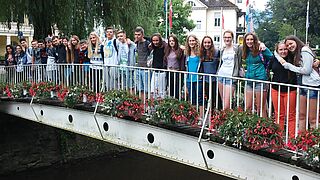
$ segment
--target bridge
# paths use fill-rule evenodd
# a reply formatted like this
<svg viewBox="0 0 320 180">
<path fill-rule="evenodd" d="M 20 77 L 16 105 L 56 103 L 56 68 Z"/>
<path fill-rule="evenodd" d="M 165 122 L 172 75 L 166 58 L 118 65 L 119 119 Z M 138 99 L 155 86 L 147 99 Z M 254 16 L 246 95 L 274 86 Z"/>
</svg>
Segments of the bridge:
<svg viewBox="0 0 320 180">
<path fill-rule="evenodd" d="M 48 77 L 48 73 L 45 67 L 41 65 L 37 67 L 25 66 L 22 73 L 16 71 L 16 67 L 5 67 L 1 73 L 1 82 L 6 84 L 0 103 L 0 111 L 5 113 L 50 126 L 58 128 L 136 150 L 222 175 L 236 179 L 280 179 L 307 180 L 319 179 L 319 173 L 294 165 L 295 158 L 299 160 L 299 153 L 283 149 L 273 153 L 264 150 L 256 151 L 241 146 L 237 148 L 227 143 L 215 140 L 214 130 L 210 129 L 211 125 L 209 119 L 214 108 L 213 102 L 218 100 L 212 98 L 210 93 L 205 105 L 204 113 L 200 115 L 200 122 L 195 124 L 181 123 L 170 124 L 154 123 L 153 118 L 155 109 L 150 108 L 148 100 L 161 96 L 159 90 L 151 91 L 151 86 L 146 87 L 141 95 L 137 85 L 141 80 L 136 74 L 137 70 L 148 73 L 147 79 L 151 81 L 153 72 L 159 73 L 159 69 L 115 66 L 110 67 L 104 66 L 100 69 L 92 69 L 86 74 L 82 65 L 57 65 L 55 69 L 55 76 Z M 103 102 L 96 98 L 96 102 L 89 104 L 82 102 L 72 106 L 66 107 L 56 97 L 44 99 L 36 96 L 40 94 L 29 92 L 29 96 L 22 89 L 19 96 L 14 96 L 14 88 L 10 89 L 8 86 L 31 81 L 37 83 L 48 81 L 62 87 L 70 87 L 76 85 L 87 86 L 89 90 L 98 94 L 114 90 L 125 90 L 137 95 L 142 98 L 144 113 L 140 120 L 125 117 L 121 118 L 102 113 L 106 108 Z M 174 73 L 174 86 L 179 89 L 176 99 L 187 99 L 185 80 L 188 74 L 206 76 L 210 79 L 216 77 L 212 75 L 163 70 L 167 74 Z M 230 103 L 241 106 L 241 99 L 245 88 L 237 86 L 237 98 Z M 238 78 L 234 80 L 246 82 L 251 80 Z M 201 104 L 196 104 L 196 108 L 200 112 Z M 260 114 L 257 110 L 253 108 L 252 112 Z M 284 140 L 288 142 L 288 131 Z M 271 86 L 271 82 L 265 82 L 267 86 Z M 110 75 L 111 70 L 117 72 Z M 212 88 L 211 80 L 209 83 L 210 89 Z M 273 110 L 269 109 L 269 116 Z M 270 101 L 268 107 L 272 106 Z M 198 84 L 203 83 L 198 80 Z M 10 98 L 8 94 L 12 93 Z"/>
</svg>

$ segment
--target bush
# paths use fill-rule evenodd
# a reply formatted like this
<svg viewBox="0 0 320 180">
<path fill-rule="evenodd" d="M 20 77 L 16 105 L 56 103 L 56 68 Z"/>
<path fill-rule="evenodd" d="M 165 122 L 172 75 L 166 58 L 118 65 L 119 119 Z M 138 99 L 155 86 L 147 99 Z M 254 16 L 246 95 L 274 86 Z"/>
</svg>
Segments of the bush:
<svg viewBox="0 0 320 180">
<path fill-rule="evenodd" d="M 253 150 L 257 150 L 265 148 L 272 152 L 276 151 L 283 147 L 282 131 L 278 125 L 272 119 L 268 118 L 262 118 L 255 114 L 251 114 L 250 112 L 239 110 L 229 110 L 217 112 L 213 113 L 211 120 L 211 125 L 209 129 L 212 131 L 217 130 L 216 134 L 226 141 L 236 146 L 240 147 L 243 145 Z"/>
<path fill-rule="evenodd" d="M 143 104 L 141 98 L 140 100 L 138 96 L 128 93 L 130 92 L 123 90 L 113 90 L 105 93 L 103 99 L 104 97 L 103 104 L 103 109 L 104 113 L 122 118 L 125 117 L 130 117 L 134 119 L 135 120 L 137 120 L 141 118 L 144 112 Z"/>
<path fill-rule="evenodd" d="M 190 104 L 190 102 L 171 98 L 167 98 L 169 99 L 158 100 L 156 101 L 155 106 L 155 112 L 153 112 L 152 116 L 152 120 L 158 123 L 173 124 L 178 123 L 176 122 L 192 125 L 197 125 L 199 115 L 195 107 Z"/>
<path fill-rule="evenodd" d="M 288 142 L 287 147 L 292 150 L 300 152 L 303 154 L 303 158 L 307 165 L 318 168 L 320 168 L 320 160 L 319 162 L 320 154 L 320 128 L 316 128 L 318 129 L 313 129 L 302 132 L 299 132 L 297 137 L 292 139 Z"/>
<path fill-rule="evenodd" d="M 57 93 L 58 98 L 62 101 L 63 101 L 66 106 L 72 108 L 77 104 L 80 103 L 84 102 L 83 98 L 86 96 L 86 98 L 85 102 L 87 102 L 91 103 L 95 101 L 96 94 L 88 89 L 86 86 L 71 86 L 73 87 L 65 88 L 61 88 Z"/>
</svg>

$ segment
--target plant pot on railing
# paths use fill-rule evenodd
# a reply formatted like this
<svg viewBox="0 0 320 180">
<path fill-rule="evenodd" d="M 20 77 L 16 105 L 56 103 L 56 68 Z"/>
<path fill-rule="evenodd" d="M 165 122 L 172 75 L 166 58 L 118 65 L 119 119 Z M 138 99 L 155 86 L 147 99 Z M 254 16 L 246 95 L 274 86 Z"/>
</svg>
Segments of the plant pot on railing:
<svg viewBox="0 0 320 180">
<path fill-rule="evenodd" d="M 32 85 L 30 82 L 26 81 L 25 81 L 20 84 L 20 85 L 22 89 L 22 96 L 25 97 L 30 96 L 29 91 L 29 90 Z"/>
<path fill-rule="evenodd" d="M 93 110 L 87 106 L 89 103 L 90 107 L 91 107 L 92 103 L 99 101 L 99 94 L 97 94 L 89 90 L 88 87 L 84 86 L 71 86 L 73 87 L 64 88 L 60 88 L 58 92 L 57 90 L 57 96 L 59 100 L 63 102 L 63 103 L 66 107 L 75 108 L 76 106 L 77 110 L 79 108 L 82 110 L 91 110 L 89 111 Z"/>
<path fill-rule="evenodd" d="M 310 167 L 320 169 L 320 128 L 316 128 L 318 129 L 313 129 L 302 132 L 299 132 L 297 137 L 292 139 L 288 142 L 287 147 L 292 150 L 295 151 L 302 153 L 302 158 L 301 156 L 302 162 L 303 162 Z"/>
<path fill-rule="evenodd" d="M 53 99 L 57 97 L 56 92 L 60 90 L 61 89 L 61 85 L 57 85 L 52 82 L 41 82 L 37 83 L 33 83 L 29 89 L 29 91 L 30 95 L 35 97 L 35 98 L 40 100 Z"/>
<path fill-rule="evenodd" d="M 127 118 L 135 120 L 139 120 L 142 116 L 144 112 L 143 104 L 141 99 L 137 96 L 132 94 L 127 91 L 123 90 L 111 90 L 113 91 L 109 91 L 104 94 L 103 99 L 104 99 L 102 104 L 103 106 L 103 113 L 113 116 L 119 117 L 122 118 Z"/>
<path fill-rule="evenodd" d="M 282 148 L 283 146 L 282 132 L 280 128 L 272 119 L 268 118 L 262 118 L 255 114 L 248 112 L 240 110 L 229 110 L 225 111 L 221 111 L 221 113 L 217 112 L 213 113 L 211 120 L 211 131 L 215 130 L 215 134 L 223 139 L 224 139 L 225 143 L 236 147 L 241 148 L 244 146 L 250 149 L 255 150 L 266 149 L 271 152 L 274 152 Z"/>
<path fill-rule="evenodd" d="M 155 110 L 152 114 L 151 122 L 152 121 L 159 124 L 161 124 L 172 125 L 177 123 L 195 126 L 199 123 L 198 122 L 199 115 L 195 107 L 190 104 L 190 102 L 171 98 L 167 99 L 157 100 L 153 102 L 150 104 Z"/>
<path fill-rule="evenodd" d="M 65 106 L 70 108 L 74 108 L 75 106 L 79 101 L 79 96 L 77 94 L 69 93 L 68 93 L 64 99 L 63 103 L 64 103 Z"/>
</svg>

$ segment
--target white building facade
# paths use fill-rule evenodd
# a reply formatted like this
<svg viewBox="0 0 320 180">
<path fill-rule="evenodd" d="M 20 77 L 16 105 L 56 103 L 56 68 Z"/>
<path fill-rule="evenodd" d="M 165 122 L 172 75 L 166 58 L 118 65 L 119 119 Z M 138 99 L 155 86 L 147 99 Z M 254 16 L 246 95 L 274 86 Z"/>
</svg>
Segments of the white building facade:
<svg viewBox="0 0 320 180">
<path fill-rule="evenodd" d="M 240 8 L 232 2 L 239 2 L 238 5 L 244 5 L 240 7 L 245 7 L 245 3 L 240 0 L 230 0 L 232 1 L 226 0 L 185 0 L 184 2 L 192 7 L 192 12 L 189 18 L 193 20 L 196 26 L 189 34 L 193 34 L 197 36 L 200 40 L 206 35 L 207 35 L 213 38 L 215 46 L 219 47 L 223 46 L 222 41 L 223 43 L 222 36 L 224 31 L 229 30 L 233 31 L 235 35 L 235 41 L 237 40 L 237 36 L 244 34 L 244 14 Z"/>
<path fill-rule="evenodd" d="M 19 28 L 19 30 L 16 22 L 10 22 L 10 26 L 5 22 L 0 23 L 0 56 L 4 56 L 5 52 L 5 46 L 11 44 L 11 45 L 15 45 L 19 44 L 19 37 L 17 36 L 22 36 L 27 39 L 27 40 L 30 46 L 34 33 L 34 29 L 32 25 L 28 22 L 27 18 L 25 18 L 25 22 L 22 24 L 20 24 Z"/>
</svg>

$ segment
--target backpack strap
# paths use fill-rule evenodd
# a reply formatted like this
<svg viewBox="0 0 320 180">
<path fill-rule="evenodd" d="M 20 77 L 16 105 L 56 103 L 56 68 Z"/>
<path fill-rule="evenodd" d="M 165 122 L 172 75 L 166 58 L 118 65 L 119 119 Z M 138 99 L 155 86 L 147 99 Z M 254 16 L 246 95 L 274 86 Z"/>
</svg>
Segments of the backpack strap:
<svg viewBox="0 0 320 180">
<path fill-rule="evenodd" d="M 116 37 L 113 41 L 113 45 L 118 55 L 118 49 L 116 41 L 117 40 Z"/>
<path fill-rule="evenodd" d="M 316 59 L 316 56 L 313 54 L 307 51 L 300 51 L 302 52 L 300 53 L 305 52 L 309 54 L 315 59 Z"/>
</svg>

